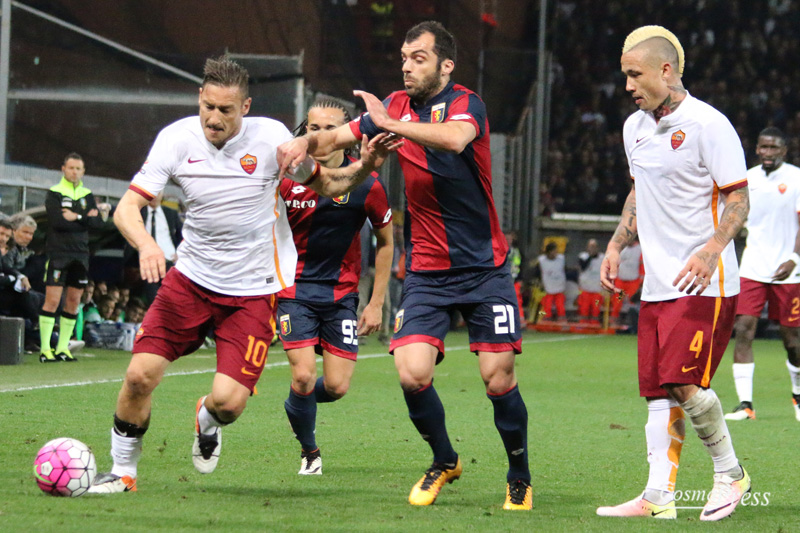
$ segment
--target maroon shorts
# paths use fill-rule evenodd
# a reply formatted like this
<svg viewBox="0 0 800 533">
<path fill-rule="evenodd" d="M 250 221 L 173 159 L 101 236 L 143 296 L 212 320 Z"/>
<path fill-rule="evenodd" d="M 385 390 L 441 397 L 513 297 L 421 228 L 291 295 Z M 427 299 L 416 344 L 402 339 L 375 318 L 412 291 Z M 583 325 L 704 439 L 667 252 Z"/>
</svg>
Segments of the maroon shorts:
<svg viewBox="0 0 800 533">
<path fill-rule="evenodd" d="M 779 284 L 765 283 L 741 277 L 739 301 L 737 308 L 737 315 L 746 315 L 760 317 L 764 306 L 768 301 L 768 319 L 778 322 L 784 327 L 800 327 L 800 284 Z"/>
<path fill-rule="evenodd" d="M 687 296 L 673 300 L 658 302 L 641 302 L 638 329 L 638 366 L 640 393 L 641 397 L 667 397 L 666 390 L 661 387 L 665 384 L 692 384 L 707 388 L 722 358 L 732 333 L 738 296 L 724 297 Z"/>
<path fill-rule="evenodd" d="M 275 295 L 249 296 L 226 296 L 201 287 L 173 267 L 167 274 L 152 304 L 148 310 L 134 342 L 133 353 L 151 353 L 162 356 L 171 361 L 195 351 L 201 346 L 209 330 L 213 326 L 216 343 L 217 361 L 217 372 L 228 376 L 253 391 L 266 362 L 268 348 L 274 333 L 270 324 L 275 308 Z"/>
</svg>

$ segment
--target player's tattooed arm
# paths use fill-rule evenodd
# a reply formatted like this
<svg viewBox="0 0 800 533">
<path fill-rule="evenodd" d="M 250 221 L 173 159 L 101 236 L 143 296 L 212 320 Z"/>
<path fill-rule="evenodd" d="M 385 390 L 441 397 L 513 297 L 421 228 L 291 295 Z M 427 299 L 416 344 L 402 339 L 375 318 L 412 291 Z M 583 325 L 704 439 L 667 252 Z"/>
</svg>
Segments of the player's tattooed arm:
<svg viewBox="0 0 800 533">
<path fill-rule="evenodd" d="M 320 166 L 318 175 L 313 177 L 305 184 L 320 195 L 330 197 L 340 196 L 353 190 L 382 165 L 389 153 L 397 150 L 403 145 L 403 141 L 392 134 L 383 133 L 376 136 L 371 140 L 367 136 L 362 137 L 361 150 L 361 159 L 345 167 L 334 169 L 330 169 Z"/>
<path fill-rule="evenodd" d="M 723 211 L 719 225 L 712 238 L 712 239 L 719 247 L 719 253 L 740 232 L 746 221 L 749 211 L 750 206 L 749 197 L 749 189 L 745 186 L 728 193 L 725 198 L 725 207 Z"/>
<path fill-rule="evenodd" d="M 618 251 L 620 251 L 635 240 L 637 233 L 636 198 L 635 195 L 635 184 L 634 184 L 625 202 L 620 222 L 617 227 L 609 245 L 614 244 L 618 247 Z"/>
<path fill-rule="evenodd" d="M 615 287 L 615 281 L 617 277 L 620 260 L 620 253 L 625 247 L 633 242 L 637 236 L 637 226 L 635 184 L 632 181 L 632 187 L 624 205 L 620 221 L 614 234 L 608 244 L 604 258 L 601 267 L 601 284 L 605 290 L 617 293 L 621 292 L 620 288 Z"/>
</svg>

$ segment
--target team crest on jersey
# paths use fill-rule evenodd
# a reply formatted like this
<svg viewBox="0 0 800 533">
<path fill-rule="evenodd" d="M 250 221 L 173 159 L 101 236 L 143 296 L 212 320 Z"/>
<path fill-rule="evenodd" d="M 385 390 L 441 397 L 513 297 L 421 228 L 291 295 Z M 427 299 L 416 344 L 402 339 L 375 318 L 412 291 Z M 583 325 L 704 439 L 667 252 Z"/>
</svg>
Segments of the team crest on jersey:
<svg viewBox="0 0 800 533">
<path fill-rule="evenodd" d="M 291 334 L 291 323 L 289 313 L 281 316 L 279 320 L 280 322 L 280 327 L 281 335 L 284 336 Z"/>
<path fill-rule="evenodd" d="M 53 278 L 55 282 L 58 282 L 60 280 L 61 276 L 61 270 L 58 270 L 56 268 L 53 272 Z"/>
<path fill-rule="evenodd" d="M 404 311 L 404 309 L 402 309 L 397 312 L 395 319 L 394 331 L 395 333 L 399 332 L 403 325 Z"/>
<path fill-rule="evenodd" d="M 341 196 L 333 197 L 332 200 L 336 203 L 340 205 L 346 204 L 349 201 L 350 193 Z"/>
<path fill-rule="evenodd" d="M 137 338 L 141 337 L 144 333 L 144 331 L 143 327 L 140 327 L 137 332 L 136 334 L 136 338 Z"/>
<path fill-rule="evenodd" d="M 444 121 L 444 117 L 446 105 L 446 103 L 441 103 L 433 106 L 431 112 L 431 123 L 440 123 Z"/>
<path fill-rule="evenodd" d="M 83 199 L 82 197 L 79 201 L 81 208 L 85 210 L 87 206 L 86 200 L 85 197 Z"/>
<path fill-rule="evenodd" d="M 681 129 L 671 135 L 671 145 L 673 150 L 677 150 L 681 146 L 685 139 L 685 133 Z"/>
<path fill-rule="evenodd" d="M 778 186 L 779 193 L 783 194 L 785 193 L 787 189 L 787 185 L 782 183 Z"/>
<path fill-rule="evenodd" d="M 249 174 L 253 174 L 257 166 L 257 157 L 249 154 L 247 154 L 240 159 L 240 163 L 243 170 Z"/>
</svg>

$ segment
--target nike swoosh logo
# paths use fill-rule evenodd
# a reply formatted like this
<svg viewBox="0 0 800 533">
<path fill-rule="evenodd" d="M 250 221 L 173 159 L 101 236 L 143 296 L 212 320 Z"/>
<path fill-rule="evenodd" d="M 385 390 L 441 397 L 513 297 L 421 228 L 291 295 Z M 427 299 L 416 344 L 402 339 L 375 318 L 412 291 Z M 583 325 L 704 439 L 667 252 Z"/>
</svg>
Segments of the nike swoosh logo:
<svg viewBox="0 0 800 533">
<path fill-rule="evenodd" d="M 709 516 L 731 505 L 733 503 L 729 503 L 725 505 L 713 510 L 705 511 L 703 513 L 704 516 Z"/>
<path fill-rule="evenodd" d="M 637 138 L 636 143 L 638 143 L 646 137 L 643 137 L 638 139 Z"/>
<path fill-rule="evenodd" d="M 241 372 L 246 375 L 252 376 L 256 376 L 257 374 L 254 373 L 249 371 L 244 367 L 242 367 Z"/>
<path fill-rule="evenodd" d="M 697 368 L 697 366 L 694 366 L 687 369 L 685 366 L 682 366 L 682 372 L 684 373 L 688 372 Z"/>
<path fill-rule="evenodd" d="M 656 516 L 668 511 L 670 509 L 664 509 L 662 510 L 657 512 L 653 511 L 651 511 L 651 516 Z"/>
<path fill-rule="evenodd" d="M 207 159 L 195 159 L 189 158 L 188 161 L 189 164 L 191 164 L 204 161 Z"/>
<path fill-rule="evenodd" d="M 791 322 L 796 321 L 799 319 L 800 319 L 800 317 L 791 317 L 787 320 Z"/>
</svg>

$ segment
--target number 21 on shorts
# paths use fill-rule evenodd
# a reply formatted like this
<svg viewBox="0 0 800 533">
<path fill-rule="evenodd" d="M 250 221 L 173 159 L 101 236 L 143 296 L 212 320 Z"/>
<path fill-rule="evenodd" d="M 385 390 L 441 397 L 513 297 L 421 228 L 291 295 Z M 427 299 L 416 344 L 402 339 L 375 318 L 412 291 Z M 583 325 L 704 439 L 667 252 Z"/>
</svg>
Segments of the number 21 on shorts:
<svg viewBox="0 0 800 533">
<path fill-rule="evenodd" d="M 513 305 L 494 305 L 492 309 L 495 315 L 494 324 L 495 334 L 515 334 L 515 322 L 514 317 L 515 313 Z"/>
</svg>

